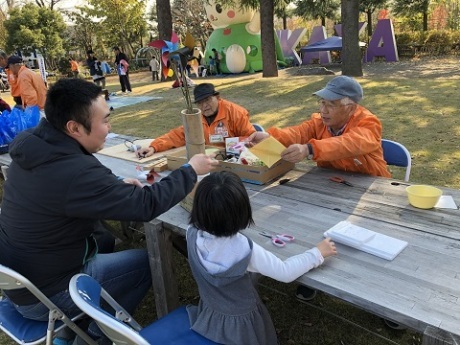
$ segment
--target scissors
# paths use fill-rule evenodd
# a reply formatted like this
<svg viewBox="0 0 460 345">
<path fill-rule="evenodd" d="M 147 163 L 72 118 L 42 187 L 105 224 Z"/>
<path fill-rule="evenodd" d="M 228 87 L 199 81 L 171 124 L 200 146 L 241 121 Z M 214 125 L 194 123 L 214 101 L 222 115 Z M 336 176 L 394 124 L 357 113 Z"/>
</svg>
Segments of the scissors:
<svg viewBox="0 0 460 345">
<path fill-rule="evenodd" d="M 330 180 L 337 183 L 341 183 L 351 187 L 353 187 L 353 185 L 347 181 L 340 177 L 335 176 L 328 179 Z"/>
<path fill-rule="evenodd" d="M 278 247 L 284 247 L 286 244 L 286 242 L 290 242 L 294 241 L 295 238 L 293 236 L 286 234 L 277 234 L 273 235 L 263 231 L 264 232 L 259 232 L 259 234 L 265 237 L 271 238 L 273 245 L 277 246 Z"/>
</svg>

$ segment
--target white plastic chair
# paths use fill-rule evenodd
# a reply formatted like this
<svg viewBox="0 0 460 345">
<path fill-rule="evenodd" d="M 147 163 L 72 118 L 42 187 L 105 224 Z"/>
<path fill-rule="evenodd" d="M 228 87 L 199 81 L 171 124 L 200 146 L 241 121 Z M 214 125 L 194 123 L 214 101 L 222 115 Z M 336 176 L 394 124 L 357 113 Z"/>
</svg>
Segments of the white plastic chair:
<svg viewBox="0 0 460 345">
<path fill-rule="evenodd" d="M 401 167 L 405 167 L 406 169 L 404 180 L 406 182 L 410 181 L 409 180 L 411 169 L 411 157 L 410 153 L 405 146 L 397 142 L 385 139 L 382 139 L 381 142 L 383 150 L 384 159 L 387 163 L 389 165 L 397 166 Z"/>
<path fill-rule="evenodd" d="M 70 328 L 82 338 L 90 345 L 98 344 L 90 338 L 85 332 L 73 322 L 85 315 L 82 313 L 72 319 L 69 318 L 53 303 L 33 284 L 25 277 L 13 270 L 0 264 L 0 289 L 4 290 L 27 289 L 41 302 L 49 309 L 49 321 L 37 321 L 25 318 L 19 313 L 8 299 L 0 299 L 0 329 L 13 339 L 17 344 L 26 344 L 30 345 L 43 343 L 45 340 L 47 345 L 52 345 L 53 339 L 57 332 L 67 326 Z"/>
<path fill-rule="evenodd" d="M 69 290 L 71 297 L 77 306 L 84 312 L 96 321 L 99 327 L 111 341 L 118 345 L 148 345 L 152 344 L 171 345 L 210 345 L 216 343 L 205 338 L 193 331 L 190 327 L 189 318 L 185 307 L 180 307 L 163 317 L 149 325 L 143 328 L 135 321 L 133 317 L 116 302 L 100 285 L 95 279 L 85 274 L 77 274 L 71 280 L 69 286 Z M 101 307 L 101 300 L 103 300 L 111 306 L 115 311 L 115 316 L 109 313 Z"/>
</svg>

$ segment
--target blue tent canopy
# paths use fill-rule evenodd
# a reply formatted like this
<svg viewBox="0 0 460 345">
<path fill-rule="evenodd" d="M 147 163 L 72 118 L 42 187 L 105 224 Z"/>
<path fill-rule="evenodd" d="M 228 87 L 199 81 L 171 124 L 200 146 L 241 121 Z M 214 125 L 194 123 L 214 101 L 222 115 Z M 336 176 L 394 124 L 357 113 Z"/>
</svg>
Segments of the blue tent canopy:
<svg viewBox="0 0 460 345">
<path fill-rule="evenodd" d="M 336 36 L 332 36 L 325 39 L 326 40 L 319 41 L 303 47 L 301 48 L 301 52 L 312 52 L 323 51 L 338 50 L 342 50 L 342 37 Z M 363 42 L 359 42 L 360 47 L 366 46 L 367 45 Z"/>
</svg>

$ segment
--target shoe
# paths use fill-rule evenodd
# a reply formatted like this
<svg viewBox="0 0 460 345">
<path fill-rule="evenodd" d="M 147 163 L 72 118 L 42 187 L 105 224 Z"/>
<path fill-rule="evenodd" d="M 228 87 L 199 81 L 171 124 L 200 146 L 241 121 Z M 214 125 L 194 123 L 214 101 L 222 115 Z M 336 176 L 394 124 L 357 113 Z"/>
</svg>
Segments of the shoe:
<svg viewBox="0 0 460 345">
<path fill-rule="evenodd" d="M 299 285 L 297 288 L 296 293 L 297 300 L 298 299 L 302 301 L 309 301 L 313 300 L 316 296 L 317 294 L 317 290 L 309 288 L 303 285 Z"/>
<path fill-rule="evenodd" d="M 120 93 L 123 95 L 126 95 L 128 93 L 125 91 Z"/>
<path fill-rule="evenodd" d="M 383 319 L 384 323 L 390 328 L 397 330 L 406 330 L 407 328 L 406 326 L 402 325 L 387 319 Z"/>
<path fill-rule="evenodd" d="M 131 91 L 127 91 L 128 94 L 133 92 Z"/>
</svg>

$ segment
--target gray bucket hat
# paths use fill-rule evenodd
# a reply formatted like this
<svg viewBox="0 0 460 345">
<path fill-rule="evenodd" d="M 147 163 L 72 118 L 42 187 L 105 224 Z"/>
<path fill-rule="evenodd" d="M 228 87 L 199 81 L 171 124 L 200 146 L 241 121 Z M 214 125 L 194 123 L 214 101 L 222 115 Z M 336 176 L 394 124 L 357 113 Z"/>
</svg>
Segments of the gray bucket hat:
<svg viewBox="0 0 460 345">
<path fill-rule="evenodd" d="M 360 84 L 353 78 L 346 76 L 338 76 L 329 81 L 324 88 L 314 93 L 313 94 L 318 96 L 326 100 L 332 101 L 337 100 L 348 97 L 352 100 L 357 103 L 363 98 L 363 90 Z"/>
</svg>

